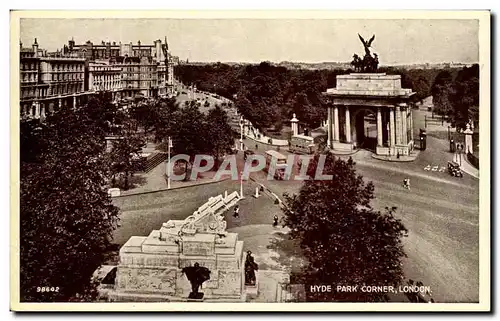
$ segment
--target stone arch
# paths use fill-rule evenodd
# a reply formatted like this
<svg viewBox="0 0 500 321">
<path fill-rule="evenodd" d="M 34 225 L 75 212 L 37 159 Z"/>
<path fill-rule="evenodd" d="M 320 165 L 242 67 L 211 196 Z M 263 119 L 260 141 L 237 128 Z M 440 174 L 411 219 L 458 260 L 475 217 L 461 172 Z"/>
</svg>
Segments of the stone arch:
<svg viewBox="0 0 500 321">
<path fill-rule="evenodd" d="M 363 107 L 359 107 L 351 108 L 351 134 L 352 140 L 358 150 L 359 148 L 371 150 L 375 150 L 377 145 L 377 118 L 376 120 L 377 113 L 375 108 L 368 107 L 364 106 Z"/>
</svg>

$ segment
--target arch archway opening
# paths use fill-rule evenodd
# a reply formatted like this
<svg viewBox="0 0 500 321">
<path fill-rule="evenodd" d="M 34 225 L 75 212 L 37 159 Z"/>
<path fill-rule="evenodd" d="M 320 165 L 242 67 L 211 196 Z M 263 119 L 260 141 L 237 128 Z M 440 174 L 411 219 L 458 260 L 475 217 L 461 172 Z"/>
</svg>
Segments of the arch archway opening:
<svg viewBox="0 0 500 321">
<path fill-rule="evenodd" d="M 357 112 L 355 116 L 355 130 L 356 142 L 357 148 L 370 150 L 375 152 L 377 144 L 377 123 L 376 114 L 373 110 L 367 109 L 362 109 Z"/>
</svg>

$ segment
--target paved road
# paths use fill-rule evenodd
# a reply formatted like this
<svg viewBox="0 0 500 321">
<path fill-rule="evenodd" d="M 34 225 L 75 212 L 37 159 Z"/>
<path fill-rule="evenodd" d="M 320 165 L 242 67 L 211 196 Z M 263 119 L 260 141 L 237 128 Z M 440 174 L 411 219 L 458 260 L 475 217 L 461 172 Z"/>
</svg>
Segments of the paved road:
<svg viewBox="0 0 500 321">
<path fill-rule="evenodd" d="M 423 171 L 423 164 L 434 158 L 430 155 L 411 163 L 390 163 L 360 156 L 353 158 L 358 158 L 356 169 L 366 180 L 374 182 L 376 199 L 372 203 L 373 207 L 382 211 L 385 207 L 398 206 L 397 214 L 409 231 L 409 237 L 404 240 L 405 247 L 408 257 L 405 261 L 405 274 L 410 278 L 421 281 L 432 288 L 436 302 L 478 302 L 479 252 L 479 189 L 478 180 L 467 175 L 462 179 L 452 177 L 446 173 Z M 297 192 L 300 188 L 300 183 L 293 181 L 267 181 L 264 173 L 257 173 L 252 176 L 258 181 L 268 186 L 280 196 L 285 192 Z M 411 192 L 402 187 L 402 180 L 408 176 L 411 180 Z M 433 153 L 432 149 L 427 152 Z"/>
<path fill-rule="evenodd" d="M 191 214 L 211 197 L 219 194 L 223 194 L 226 190 L 230 193 L 236 191 L 240 192 L 240 185 L 239 181 L 226 180 L 216 183 L 166 191 L 120 197 L 113 199 L 113 203 L 121 209 L 120 226 L 113 235 L 113 242 L 121 246 L 132 236 L 147 236 L 154 229 L 160 228 L 163 223 L 171 219 L 184 219 Z M 281 211 L 278 205 L 275 205 L 273 199 L 265 195 L 256 200 L 251 196 L 258 185 L 251 181 L 244 181 L 244 194 L 246 198 L 240 201 L 240 219 L 234 219 L 230 213 L 226 213 L 227 228 L 258 224 L 272 224 L 272 219 L 275 214 L 281 215 Z"/>
</svg>

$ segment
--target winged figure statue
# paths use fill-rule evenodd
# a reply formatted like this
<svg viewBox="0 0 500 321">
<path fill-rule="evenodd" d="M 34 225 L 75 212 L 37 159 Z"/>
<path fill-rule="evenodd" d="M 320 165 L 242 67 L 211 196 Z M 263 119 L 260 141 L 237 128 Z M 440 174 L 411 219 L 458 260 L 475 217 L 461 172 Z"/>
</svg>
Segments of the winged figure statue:
<svg viewBox="0 0 500 321">
<path fill-rule="evenodd" d="M 370 52 L 369 48 L 370 48 L 372 43 L 375 38 L 375 35 L 374 35 L 367 41 L 365 41 L 363 37 L 358 33 L 358 35 L 360 39 L 364 46 L 365 52 L 366 55 L 370 56 Z"/>
</svg>

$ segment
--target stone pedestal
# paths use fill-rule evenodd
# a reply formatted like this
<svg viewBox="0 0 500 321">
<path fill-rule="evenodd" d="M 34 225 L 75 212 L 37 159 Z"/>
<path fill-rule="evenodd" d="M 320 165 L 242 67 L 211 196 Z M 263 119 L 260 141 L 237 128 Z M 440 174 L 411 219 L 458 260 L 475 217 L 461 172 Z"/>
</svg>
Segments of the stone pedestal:
<svg viewBox="0 0 500 321">
<path fill-rule="evenodd" d="M 298 118 L 297 120 L 296 115 L 294 112 L 293 117 L 291 120 L 291 126 L 293 136 L 298 135 Z"/>
<path fill-rule="evenodd" d="M 471 127 L 470 124 L 467 124 L 466 126 L 466 130 L 463 131 L 463 132 L 465 136 L 465 144 L 464 149 L 465 147 L 465 153 L 473 153 L 473 142 L 472 138 L 473 132 L 470 127 Z"/>
</svg>

